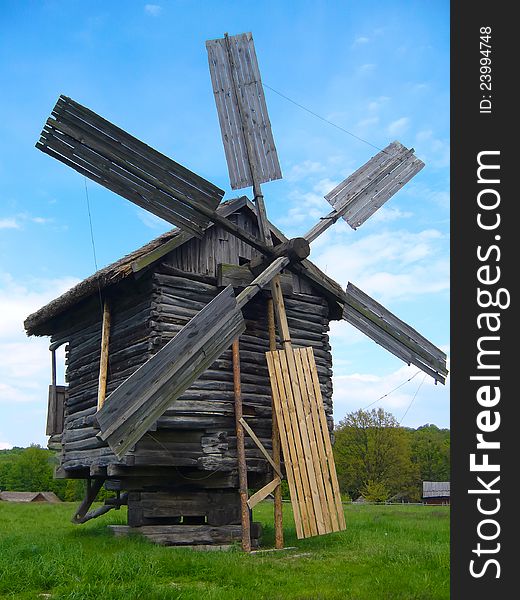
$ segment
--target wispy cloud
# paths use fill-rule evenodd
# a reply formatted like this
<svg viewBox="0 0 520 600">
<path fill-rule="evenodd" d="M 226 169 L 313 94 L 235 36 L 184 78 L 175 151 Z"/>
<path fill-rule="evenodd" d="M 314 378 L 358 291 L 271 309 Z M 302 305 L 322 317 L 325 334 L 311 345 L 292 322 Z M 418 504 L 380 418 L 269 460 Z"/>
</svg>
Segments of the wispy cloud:
<svg viewBox="0 0 520 600">
<path fill-rule="evenodd" d="M 334 414 L 336 423 L 348 413 L 363 408 L 372 408 L 381 407 L 390 412 L 400 421 L 406 415 L 402 422 L 404 426 L 416 427 L 431 422 L 443 427 L 449 426 L 446 420 L 447 409 L 449 405 L 449 378 L 445 386 L 436 386 L 431 378 L 420 372 L 416 375 L 418 369 L 413 366 L 403 366 L 388 374 L 384 375 L 378 375 L 370 373 L 354 373 L 347 375 L 340 375 L 333 377 L 334 390 L 333 394 Z M 409 406 L 410 410 L 406 412 Z"/>
<path fill-rule="evenodd" d="M 39 406 L 44 400 L 49 378 L 49 363 L 48 340 L 41 338 L 27 338 L 23 326 L 24 319 L 30 314 L 77 283 L 77 278 L 67 277 L 44 280 L 39 279 L 20 281 L 8 273 L 0 273 L 0 402 L 12 405 L 19 403 L 33 403 Z"/>
<path fill-rule="evenodd" d="M 387 130 L 388 135 L 393 136 L 398 136 L 404 133 L 408 128 L 411 120 L 407 117 L 402 117 L 392 122 L 388 125 Z"/>
<path fill-rule="evenodd" d="M 370 38 L 366 36 L 361 35 L 357 37 L 356 37 L 352 45 L 354 47 L 362 45 L 364 45 L 370 42 Z"/>
<path fill-rule="evenodd" d="M 160 231 L 165 232 L 173 227 L 161 218 L 142 209 L 138 209 L 136 212 L 137 216 L 142 223 L 147 227 L 156 231 Z"/>
<path fill-rule="evenodd" d="M 0 229 L 20 229 L 21 227 L 20 223 L 14 218 L 2 218 L 4 219 L 0 219 Z"/>
<path fill-rule="evenodd" d="M 439 231 L 434 229 L 412 232 L 407 230 L 389 231 L 366 235 L 354 242 L 345 229 L 338 223 L 313 243 L 312 260 L 330 276 L 344 287 L 350 280 L 380 301 L 384 301 L 416 297 L 425 294 L 445 292 L 449 289 L 449 261 L 446 249 L 447 243 L 444 235 Z M 337 256 L 348 257 L 348 260 L 338 261 Z"/>
<path fill-rule="evenodd" d="M 30 223 L 42 224 L 46 224 L 51 223 L 54 219 L 37 216 L 33 216 L 27 213 L 20 213 L 13 216 L 8 217 L 0 218 L 0 229 L 23 229 L 25 224 Z"/>
<path fill-rule="evenodd" d="M 374 71 L 376 67 L 376 64 L 372 63 L 365 63 L 358 68 L 358 72 L 362 74 L 366 74 L 370 73 Z"/>
<path fill-rule="evenodd" d="M 144 9 L 145 13 L 153 17 L 155 17 L 159 16 L 162 11 L 162 7 L 160 5 L 154 4 L 145 4 Z"/>
</svg>

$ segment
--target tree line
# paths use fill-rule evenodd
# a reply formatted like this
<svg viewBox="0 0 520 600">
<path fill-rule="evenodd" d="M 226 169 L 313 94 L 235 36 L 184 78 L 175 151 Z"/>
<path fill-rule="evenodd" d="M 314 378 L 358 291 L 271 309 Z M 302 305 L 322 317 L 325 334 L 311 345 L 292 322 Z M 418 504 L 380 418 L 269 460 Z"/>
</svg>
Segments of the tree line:
<svg viewBox="0 0 520 600">
<path fill-rule="evenodd" d="M 450 481 L 450 431 L 431 424 L 426 424 L 416 429 L 401 427 L 395 417 L 390 413 L 378 408 L 370 411 L 360 410 L 349 413 L 339 422 L 334 431 L 335 440 L 334 453 L 339 482 L 342 493 L 354 500 L 362 496 L 368 501 L 400 501 L 417 502 L 422 500 L 422 481 Z"/>
<path fill-rule="evenodd" d="M 362 496 L 368 501 L 421 501 L 422 481 L 450 481 L 450 433 L 448 429 L 439 429 L 436 425 L 428 424 L 414 429 L 401 427 L 392 414 L 380 408 L 369 411 L 359 410 L 347 414 L 334 429 L 334 453 L 340 488 L 344 497 L 354 500 Z M 63 501 L 77 501 L 84 497 L 85 481 L 72 479 L 54 479 L 53 474 L 57 460 L 56 453 L 32 444 L 29 448 L 16 448 L 0 451 L 0 490 L 19 491 L 53 491 Z M 288 489 L 284 484 L 284 495 L 288 496 Z"/>
</svg>

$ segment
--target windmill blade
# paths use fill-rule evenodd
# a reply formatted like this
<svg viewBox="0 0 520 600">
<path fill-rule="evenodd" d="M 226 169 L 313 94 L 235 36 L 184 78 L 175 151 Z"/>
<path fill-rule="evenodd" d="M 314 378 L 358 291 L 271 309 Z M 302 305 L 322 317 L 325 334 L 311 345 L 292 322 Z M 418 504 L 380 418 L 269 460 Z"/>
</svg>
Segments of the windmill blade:
<svg viewBox="0 0 520 600">
<path fill-rule="evenodd" d="M 344 307 L 343 318 L 384 348 L 408 364 L 413 364 L 429 375 L 437 382 L 444 384 L 448 372 L 446 363 L 447 355 L 412 328 L 354 285 L 349 282 L 346 291 L 347 299 Z"/>
<path fill-rule="evenodd" d="M 245 323 L 240 309 L 271 281 L 290 261 L 286 256 L 278 258 L 235 299 L 232 286 L 227 287 L 190 320 L 186 326 L 159 351 L 110 394 L 96 416 L 100 430 L 99 437 L 107 442 L 119 459 L 144 435 L 149 428 L 164 412 L 230 345 L 235 338 L 245 331 Z"/>
<path fill-rule="evenodd" d="M 224 192 L 209 182 L 158 152 L 90 110 L 67 97 L 61 95 L 35 147 L 66 164 L 87 177 L 145 209 L 188 232 L 200 237 L 209 222 L 208 211 L 214 212 L 222 197 Z"/>
<path fill-rule="evenodd" d="M 327 194 L 324 198 L 333 206 L 334 210 L 316 224 L 304 237 L 310 242 L 316 238 L 341 217 L 354 229 L 360 226 L 400 189 L 404 185 L 424 167 L 424 163 L 413 155 L 414 149 L 408 149 L 399 142 L 395 140 Z"/>
<path fill-rule="evenodd" d="M 232 190 L 253 186 L 255 173 L 257 184 L 282 178 L 282 176 L 270 123 L 253 41 L 251 32 L 208 41 L 206 45 L 211 78 Z"/>
</svg>

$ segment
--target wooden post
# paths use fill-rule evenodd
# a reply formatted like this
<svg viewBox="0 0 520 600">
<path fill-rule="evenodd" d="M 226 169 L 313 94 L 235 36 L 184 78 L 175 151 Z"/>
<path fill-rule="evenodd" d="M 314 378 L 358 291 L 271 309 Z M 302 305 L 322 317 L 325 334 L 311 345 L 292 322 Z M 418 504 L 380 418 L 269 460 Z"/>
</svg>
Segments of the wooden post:
<svg viewBox="0 0 520 600">
<path fill-rule="evenodd" d="M 284 547 L 283 526 L 283 514 L 281 486 L 279 484 L 274 491 L 274 516 L 275 538 L 275 548 L 280 549 Z M 278 424 L 274 404 L 274 400 L 272 397 L 272 456 L 273 460 L 277 466 L 279 472 L 281 469 L 281 463 L 280 440 Z M 269 342 L 270 350 L 273 351 L 277 349 L 276 340 L 275 322 L 273 300 L 269 299 L 267 304 L 268 314 L 268 320 Z"/>
<path fill-rule="evenodd" d="M 247 502 L 248 498 L 247 469 L 245 452 L 244 431 L 240 419 L 242 419 L 242 400 L 241 389 L 240 366 L 239 338 L 235 338 L 232 347 L 233 369 L 234 394 L 235 400 L 235 420 L 237 440 L 238 473 L 239 477 L 239 491 L 241 507 L 242 541 L 242 547 L 245 552 L 251 552 L 250 512 Z"/>
<path fill-rule="evenodd" d="M 110 308 L 108 300 L 105 300 L 103 309 L 102 332 L 100 356 L 100 366 L 98 388 L 97 410 L 100 410 L 103 406 L 105 401 L 108 371 L 109 349 L 110 323 Z"/>
</svg>

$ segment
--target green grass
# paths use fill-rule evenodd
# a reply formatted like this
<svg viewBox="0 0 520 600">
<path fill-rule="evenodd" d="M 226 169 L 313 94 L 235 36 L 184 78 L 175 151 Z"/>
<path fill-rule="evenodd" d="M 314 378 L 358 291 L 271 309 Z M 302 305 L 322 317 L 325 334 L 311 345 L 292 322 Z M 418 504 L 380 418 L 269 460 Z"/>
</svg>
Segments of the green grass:
<svg viewBox="0 0 520 600">
<path fill-rule="evenodd" d="M 285 544 L 298 549 L 255 555 L 245 555 L 238 547 L 228 552 L 202 552 L 156 546 L 144 539 L 112 537 L 105 525 L 112 523 L 125 523 L 125 511 L 115 511 L 81 526 L 71 525 L 70 520 L 75 505 L 25 505 L 0 502 L 0 598 L 32 599 L 161 600 L 183 599 L 210 600 L 304 599 L 373 600 L 449 599 L 449 507 L 346 505 L 347 531 L 304 540 L 296 540 L 289 504 L 284 504 Z M 272 504 L 262 503 L 254 510 L 254 519 L 264 524 L 264 548 L 273 545 Z"/>
</svg>

